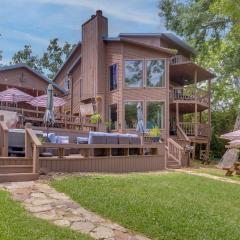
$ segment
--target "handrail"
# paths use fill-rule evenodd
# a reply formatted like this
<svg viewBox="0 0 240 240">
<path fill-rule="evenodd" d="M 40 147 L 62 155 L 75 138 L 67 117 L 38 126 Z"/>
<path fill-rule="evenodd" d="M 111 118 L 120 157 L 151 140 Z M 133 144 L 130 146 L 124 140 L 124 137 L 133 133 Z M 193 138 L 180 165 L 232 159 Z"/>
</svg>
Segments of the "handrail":
<svg viewBox="0 0 240 240">
<path fill-rule="evenodd" d="M 39 169 L 39 146 L 40 148 L 42 144 L 36 135 L 36 133 L 32 130 L 31 125 L 30 123 L 27 123 L 25 127 L 25 157 L 27 158 L 31 158 L 32 156 L 33 162 L 33 173 L 38 173 Z"/>
<path fill-rule="evenodd" d="M 8 155 L 8 128 L 5 122 L 4 121 L 4 116 L 0 116 L 0 144 L 1 156 L 3 157 L 7 157 Z"/>
<path fill-rule="evenodd" d="M 183 147 L 173 140 L 174 139 L 168 138 L 167 142 L 168 144 L 167 151 L 168 155 L 168 159 L 170 157 L 174 159 L 176 161 L 177 161 L 180 166 L 182 165 L 182 155 L 184 151 Z"/>
<path fill-rule="evenodd" d="M 185 140 L 189 142 L 190 142 L 190 139 L 179 124 L 177 124 L 177 135 L 182 135 Z"/>
<path fill-rule="evenodd" d="M 209 132 L 209 125 L 207 124 L 202 123 L 186 122 L 179 122 L 179 126 L 187 136 L 193 136 L 208 137 L 210 133 Z"/>
<path fill-rule="evenodd" d="M 209 94 L 207 91 L 197 87 L 186 86 L 184 87 L 175 87 L 171 90 L 170 95 L 170 101 L 179 101 L 177 100 L 184 101 L 197 101 L 203 104 L 208 105 L 209 105 Z"/>
</svg>

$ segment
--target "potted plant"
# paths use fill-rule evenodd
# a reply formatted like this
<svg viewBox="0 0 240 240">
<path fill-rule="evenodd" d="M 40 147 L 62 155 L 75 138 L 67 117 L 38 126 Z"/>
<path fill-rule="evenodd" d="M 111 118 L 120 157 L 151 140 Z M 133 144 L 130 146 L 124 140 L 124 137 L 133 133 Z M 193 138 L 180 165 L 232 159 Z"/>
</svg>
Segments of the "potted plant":
<svg viewBox="0 0 240 240">
<path fill-rule="evenodd" d="M 100 114 L 98 113 L 96 113 L 92 115 L 90 119 L 90 123 L 93 124 L 97 124 L 99 130 L 99 123 L 100 123 L 102 119 Z"/>
<path fill-rule="evenodd" d="M 110 132 L 111 130 L 112 122 L 111 121 L 107 121 L 106 120 L 105 125 L 107 132 Z"/>
<path fill-rule="evenodd" d="M 154 127 L 151 129 L 150 129 L 149 133 L 152 138 L 153 142 L 159 142 L 160 140 L 160 129 L 156 126 Z"/>
</svg>

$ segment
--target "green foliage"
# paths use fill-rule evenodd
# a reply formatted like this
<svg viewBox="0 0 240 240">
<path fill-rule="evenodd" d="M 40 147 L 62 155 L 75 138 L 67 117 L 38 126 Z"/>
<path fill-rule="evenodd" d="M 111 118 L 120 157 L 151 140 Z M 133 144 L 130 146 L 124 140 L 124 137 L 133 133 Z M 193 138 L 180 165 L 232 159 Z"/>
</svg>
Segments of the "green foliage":
<svg viewBox="0 0 240 240">
<path fill-rule="evenodd" d="M 212 81 L 212 116 L 213 134 L 211 146 L 213 153 L 219 155 L 225 151 L 223 141 L 218 139 L 219 135 L 233 129 L 238 110 L 240 103 L 240 96 L 239 92 L 240 88 L 240 53 L 240 27 L 239 23 L 240 15 L 240 0 L 191 0 L 187 1 L 181 0 L 160 0 L 159 7 L 160 11 L 159 15 L 165 20 L 165 25 L 167 29 L 175 32 L 183 38 L 198 51 L 198 55 L 195 61 L 204 67 L 210 69 L 216 73 L 217 78 Z"/>
<path fill-rule="evenodd" d="M 160 130 L 158 126 L 154 126 L 153 128 L 149 130 L 149 133 L 151 137 L 159 137 L 160 135 Z"/>
<path fill-rule="evenodd" d="M 11 64 L 25 63 L 25 64 L 41 73 L 46 73 L 49 78 L 52 79 L 60 68 L 63 63 L 69 55 L 71 51 L 75 45 L 72 45 L 67 42 L 65 42 L 63 46 L 60 46 L 58 38 L 51 39 L 49 45 L 46 50 L 41 57 L 33 54 L 32 47 L 29 45 L 25 45 L 23 50 L 18 51 L 13 55 Z"/>
<path fill-rule="evenodd" d="M 90 121 L 92 124 L 99 124 L 101 122 L 101 118 L 102 119 L 100 114 L 98 113 L 96 113 L 92 115 Z"/>
<path fill-rule="evenodd" d="M 6 191 L 0 191 L 0 239 L 3 240 L 49 240 L 65 240 L 69 239 L 74 240 L 80 239 L 85 240 L 90 240 L 91 238 L 66 228 L 59 227 L 52 224 L 47 221 L 36 218 L 27 213 L 22 206 L 18 202 L 14 202 Z"/>
<path fill-rule="evenodd" d="M 226 183 L 201 177 L 178 173 L 170 173 L 166 174 L 132 174 L 113 176 L 97 176 L 71 177 L 53 181 L 52 185 L 59 191 L 65 192 L 81 205 L 115 222 L 119 223 L 129 229 L 143 234 L 151 239 L 168 240 L 204 240 L 235 240 L 239 239 L 240 230 L 239 227 L 240 222 L 239 213 L 240 215 L 239 200 L 240 188 L 234 184 Z"/>
<path fill-rule="evenodd" d="M 42 67 L 40 65 L 40 61 L 38 57 L 38 56 L 33 55 L 32 48 L 30 45 L 25 45 L 23 50 L 16 52 L 12 58 L 12 60 L 11 64 L 15 64 L 24 63 L 33 69 L 38 71 L 42 73 Z"/>
</svg>

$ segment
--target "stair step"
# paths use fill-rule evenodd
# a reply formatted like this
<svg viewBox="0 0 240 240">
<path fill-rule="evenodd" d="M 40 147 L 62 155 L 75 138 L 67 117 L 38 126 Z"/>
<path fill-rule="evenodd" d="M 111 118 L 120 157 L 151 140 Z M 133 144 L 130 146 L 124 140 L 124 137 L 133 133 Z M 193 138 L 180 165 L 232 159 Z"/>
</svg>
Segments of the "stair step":
<svg viewBox="0 0 240 240">
<path fill-rule="evenodd" d="M 37 180 L 39 176 L 39 174 L 29 173 L 11 173 L 7 174 L 0 174 L 0 183 L 7 182 L 13 182 L 30 181 Z"/>
<path fill-rule="evenodd" d="M 32 171 L 32 167 L 34 166 L 30 165 L 0 165 L 0 174 L 15 173 L 31 173 Z"/>
</svg>

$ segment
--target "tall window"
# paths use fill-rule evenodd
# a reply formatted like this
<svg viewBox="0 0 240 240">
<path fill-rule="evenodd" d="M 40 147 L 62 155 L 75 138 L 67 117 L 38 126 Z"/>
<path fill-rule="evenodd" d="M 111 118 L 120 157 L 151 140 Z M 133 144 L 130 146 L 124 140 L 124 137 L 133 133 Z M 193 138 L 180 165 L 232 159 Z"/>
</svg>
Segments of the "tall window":
<svg viewBox="0 0 240 240">
<path fill-rule="evenodd" d="M 110 91 L 112 91 L 116 89 L 117 89 L 117 64 L 114 64 L 109 67 L 109 71 L 110 77 L 109 75 L 110 85 Z"/>
<path fill-rule="evenodd" d="M 137 122 L 137 106 L 138 102 L 126 102 L 125 105 L 125 129 L 127 129 L 136 128 Z"/>
<path fill-rule="evenodd" d="M 164 120 L 165 110 L 164 112 L 165 107 L 164 106 L 164 102 L 147 102 L 147 128 L 150 129 L 154 127 L 164 128 Z"/>
<path fill-rule="evenodd" d="M 109 106 L 109 119 L 111 124 L 110 129 L 112 130 L 116 130 L 117 128 L 117 104 L 113 104 Z"/>
<path fill-rule="evenodd" d="M 125 86 L 130 87 L 142 87 L 143 85 L 143 61 L 139 60 L 126 60 L 125 63 Z"/>
<path fill-rule="evenodd" d="M 150 87 L 164 87 L 165 85 L 165 61 L 163 60 L 148 60 L 147 63 L 147 86 Z"/>
<path fill-rule="evenodd" d="M 67 91 L 69 91 L 70 87 L 70 80 L 68 76 L 66 76 L 64 80 L 64 89 Z"/>
</svg>

